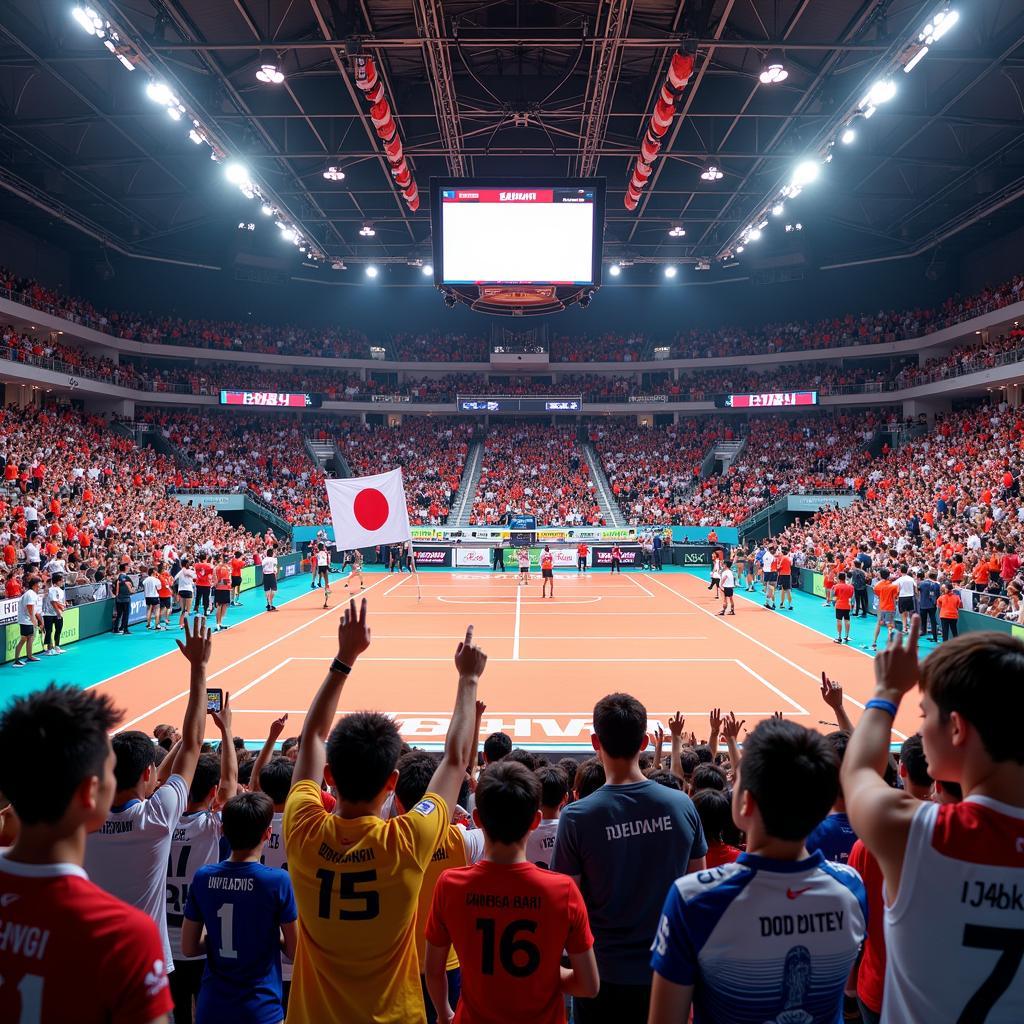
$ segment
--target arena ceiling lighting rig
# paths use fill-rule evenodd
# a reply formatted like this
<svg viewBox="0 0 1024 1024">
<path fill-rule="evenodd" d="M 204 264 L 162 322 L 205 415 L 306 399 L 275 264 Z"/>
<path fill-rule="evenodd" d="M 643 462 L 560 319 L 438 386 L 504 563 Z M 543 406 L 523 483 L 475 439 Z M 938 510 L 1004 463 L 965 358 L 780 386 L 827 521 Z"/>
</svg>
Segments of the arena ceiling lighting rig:
<svg viewBox="0 0 1024 1024">
<path fill-rule="evenodd" d="M 89 35 L 98 39 L 126 70 L 144 69 L 151 76 L 145 87 L 145 94 L 150 101 L 163 108 L 172 122 L 188 121 L 190 126 L 186 136 L 196 146 L 208 145 L 211 160 L 217 164 L 229 159 L 228 148 L 218 140 L 208 123 L 194 111 L 192 102 L 169 85 L 143 54 L 141 48 L 130 41 L 128 34 L 109 18 L 100 4 L 72 6 L 71 17 Z M 320 246 L 308 239 L 297 225 L 282 209 L 282 204 L 273 197 L 265 185 L 256 181 L 243 163 L 233 161 L 225 165 L 225 176 L 247 199 L 258 202 L 264 216 L 276 215 L 284 240 L 293 243 L 306 258 L 320 264 L 327 259 L 326 254 Z M 256 74 L 257 79 L 268 84 L 280 84 L 285 79 L 277 63 L 264 63 Z"/>
<path fill-rule="evenodd" d="M 794 167 L 789 180 L 758 211 L 745 227 L 726 246 L 717 258 L 733 264 L 736 256 L 744 252 L 747 246 L 760 240 L 769 223 L 769 214 L 781 217 L 787 201 L 795 200 L 805 189 L 818 181 L 825 166 L 831 162 L 836 145 L 851 146 L 856 142 L 859 127 L 872 118 L 879 108 L 892 101 L 898 95 L 897 72 L 910 73 L 919 65 L 934 44 L 942 38 L 959 21 L 959 12 L 944 1 L 935 10 L 920 31 L 902 47 L 892 64 L 873 82 L 855 105 L 838 119 L 838 126 L 832 129 L 816 151 L 797 163 Z M 768 56 L 760 78 L 762 84 L 772 84 L 784 80 L 786 74 L 778 54 Z M 787 223 L 785 232 L 803 231 L 802 223 Z M 700 177 L 710 180 L 704 172 Z"/>
</svg>

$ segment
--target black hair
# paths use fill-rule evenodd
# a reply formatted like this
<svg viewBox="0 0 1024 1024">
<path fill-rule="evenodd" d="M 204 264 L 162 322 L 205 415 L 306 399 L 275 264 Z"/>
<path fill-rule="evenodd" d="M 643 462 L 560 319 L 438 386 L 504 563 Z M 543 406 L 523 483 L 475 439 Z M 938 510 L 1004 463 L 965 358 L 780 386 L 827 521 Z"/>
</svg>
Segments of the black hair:
<svg viewBox="0 0 1024 1024">
<path fill-rule="evenodd" d="M 53 824 L 63 817 L 76 790 L 87 777 L 101 775 L 110 749 L 108 734 L 122 719 L 124 713 L 114 708 L 109 696 L 76 688 L 51 686 L 25 697 L 15 699 L 0 717 L 0 789 L 13 806 L 20 821 L 26 825 Z"/>
<path fill-rule="evenodd" d="M 691 789 L 694 794 L 706 788 L 724 792 L 727 787 L 727 781 L 725 773 L 720 767 L 712 763 L 702 763 L 696 767 L 692 774 L 691 783 Z"/>
<path fill-rule="evenodd" d="M 593 727 L 603 750 L 609 757 L 617 759 L 629 759 L 637 756 L 647 743 L 647 713 L 643 703 L 627 693 L 612 693 L 601 699 L 595 706 L 593 714 Z"/>
<path fill-rule="evenodd" d="M 238 769 L 238 780 L 241 785 L 249 786 L 251 782 L 252 772 L 255 765 L 255 760 L 240 763 Z"/>
<path fill-rule="evenodd" d="M 117 734 L 112 739 L 112 746 L 116 757 L 115 772 L 116 787 L 118 791 L 135 787 L 146 769 L 155 764 L 154 744 L 149 736 L 144 732 L 133 730 Z"/>
<path fill-rule="evenodd" d="M 299 745 L 299 737 L 287 737 L 282 743 L 281 752 L 284 756 L 292 749 Z"/>
<path fill-rule="evenodd" d="M 927 761 L 924 751 L 923 740 L 920 734 L 916 734 L 909 737 L 903 742 L 900 752 L 900 762 L 906 768 L 907 776 L 913 784 L 922 787 L 930 786 L 933 781 L 929 773 Z"/>
<path fill-rule="evenodd" d="M 273 802 L 267 794 L 260 792 L 246 792 L 236 795 L 227 802 L 221 812 L 221 821 L 223 834 L 232 851 L 248 851 L 260 846 L 263 838 L 273 819 Z"/>
<path fill-rule="evenodd" d="M 396 766 L 402 741 L 397 727 L 392 719 L 379 712 L 357 712 L 345 716 L 334 726 L 327 740 L 327 763 L 330 768 L 338 794 L 344 800 L 352 802 L 367 802 L 380 794 Z"/>
<path fill-rule="evenodd" d="M 506 755 L 505 760 L 511 760 L 523 764 L 528 770 L 533 771 L 538 767 L 536 757 L 528 751 L 522 748 L 515 748 Z"/>
<path fill-rule="evenodd" d="M 528 832 L 540 807 L 542 784 L 534 773 L 520 763 L 506 759 L 484 772 L 476 789 L 476 809 L 487 837 L 493 841 L 508 844 L 520 841 Z"/>
<path fill-rule="evenodd" d="M 660 769 L 649 773 L 648 780 L 671 789 L 682 791 L 684 790 L 684 782 L 668 770 Z"/>
<path fill-rule="evenodd" d="M 499 761 L 510 753 L 513 749 L 513 745 L 510 737 L 501 732 L 494 732 L 488 736 L 483 745 L 483 753 L 489 762 L 495 762 Z"/>
<path fill-rule="evenodd" d="M 705 744 L 701 744 L 693 748 L 699 763 L 704 764 L 709 764 L 714 762 L 714 754 L 709 745 Z"/>
<path fill-rule="evenodd" d="M 698 765 L 707 762 L 702 762 L 698 753 L 692 748 L 685 748 L 680 751 L 680 764 L 685 777 L 690 778 Z"/>
<path fill-rule="evenodd" d="M 220 759 L 216 755 L 204 754 L 198 758 L 192 781 L 189 790 L 189 801 L 195 803 L 206 798 L 212 788 L 218 785 L 220 778 Z"/>
<path fill-rule="evenodd" d="M 557 766 L 562 770 L 566 778 L 570 801 L 572 798 L 573 783 L 580 763 L 575 758 L 564 756 L 557 761 Z"/>
<path fill-rule="evenodd" d="M 704 789 L 693 794 L 693 801 L 701 821 L 705 837 L 710 842 L 724 842 L 725 833 L 732 822 L 730 797 L 723 791 L 712 789 Z"/>
<path fill-rule="evenodd" d="M 837 756 L 832 746 L 818 733 L 786 720 L 763 720 L 746 738 L 740 770 L 740 789 L 749 792 L 757 804 L 767 833 L 772 837 L 788 841 L 803 840 L 824 819 L 834 804 L 839 792 L 839 768 Z"/>
<path fill-rule="evenodd" d="M 275 805 L 280 805 L 284 803 L 290 790 L 294 767 L 294 763 L 289 758 L 283 757 L 276 757 L 262 767 L 259 776 L 259 788 L 271 798 Z"/>
<path fill-rule="evenodd" d="M 397 762 L 399 777 L 394 793 L 406 812 L 411 811 L 414 806 L 421 801 L 438 766 L 437 758 L 424 751 L 415 751 L 404 755 Z"/>
<path fill-rule="evenodd" d="M 596 757 L 585 759 L 578 767 L 573 782 L 573 789 L 578 799 L 582 799 L 599 789 L 605 784 L 606 778 L 604 766 Z"/>
<path fill-rule="evenodd" d="M 545 808 L 557 808 L 568 795 L 569 787 L 568 780 L 563 770 L 559 766 L 546 765 L 536 769 L 535 773 L 541 785 L 541 806 Z"/>
</svg>

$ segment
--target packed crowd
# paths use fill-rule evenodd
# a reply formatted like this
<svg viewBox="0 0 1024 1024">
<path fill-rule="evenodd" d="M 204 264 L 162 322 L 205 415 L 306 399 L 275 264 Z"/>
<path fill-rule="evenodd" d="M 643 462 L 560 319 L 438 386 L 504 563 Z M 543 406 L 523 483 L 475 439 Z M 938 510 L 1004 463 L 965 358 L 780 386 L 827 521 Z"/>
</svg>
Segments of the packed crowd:
<svg viewBox="0 0 1024 1024">
<path fill-rule="evenodd" d="M 0 846 L 5 903 L 0 958 L 0 1018 L 24 1021 L 26 1004 L 41 1023 L 128 1021 L 185 1024 L 314 1024 L 532 1021 L 583 1024 L 681 1024 L 737 1024 L 971 1020 L 1015 1024 L 1024 1016 L 1024 984 L 1012 946 L 1023 870 L 1017 854 L 1024 820 L 1024 772 L 1019 743 L 1024 643 L 992 632 L 954 640 L 919 664 L 916 629 L 876 657 L 876 691 L 853 724 L 841 686 L 822 674 L 821 699 L 836 728 L 823 735 L 776 714 L 744 734 L 745 721 L 711 708 L 706 739 L 689 732 L 681 715 L 653 724 L 639 699 L 622 691 L 598 699 L 591 716 L 595 758 L 548 763 L 494 732 L 481 745 L 487 659 L 470 626 L 455 651 L 456 695 L 442 755 L 409 749 L 392 718 L 373 711 L 337 712 L 350 676 L 362 683 L 361 655 L 371 646 L 370 615 L 353 602 L 339 623 L 337 652 L 303 719 L 300 735 L 282 739 L 289 715 L 278 718 L 257 755 L 235 733 L 229 694 L 208 715 L 210 634 L 198 620 L 180 645 L 190 676 L 181 726 L 157 725 L 153 735 L 116 729 L 124 717 L 104 691 L 51 687 L 14 701 L 0 717 Z M 892 723 L 903 701 L 921 700 L 921 730 L 891 756 Z"/>
<path fill-rule="evenodd" d="M 138 449 L 129 439 L 111 431 L 103 420 L 68 409 L 22 409 L 0 408 L 0 455 L 4 476 L 0 489 L 0 540 L 5 596 L 20 597 L 29 579 L 37 576 L 47 585 L 53 575 L 61 575 L 64 588 L 79 587 L 73 603 L 111 596 L 110 586 L 125 563 L 134 574 L 158 563 L 169 546 L 182 555 L 243 551 L 248 561 L 264 541 L 239 527 L 234 527 L 209 508 L 179 502 L 168 493 L 185 482 L 181 466 L 151 449 Z"/>
<path fill-rule="evenodd" d="M 538 523 L 550 525 L 605 525 L 596 497 L 595 486 L 577 443 L 575 428 L 516 422 L 495 425 L 487 433 L 483 450 L 481 471 L 469 524 L 482 526 L 503 523 L 508 514 L 535 515 Z"/>
<path fill-rule="evenodd" d="M 335 327 L 279 326 L 200 320 L 150 314 L 98 311 L 92 304 L 0 267 L 0 289 L 9 291 L 27 304 L 65 316 L 113 336 L 138 341 L 219 350 L 349 358 L 407 359 L 436 362 L 487 361 L 489 348 L 486 338 L 436 332 L 405 333 L 371 341 L 359 331 Z M 745 327 L 693 328 L 677 336 L 668 346 L 674 358 L 700 358 L 870 345 L 917 337 L 1021 300 L 1024 289 L 1024 275 L 1018 274 L 973 296 L 952 296 L 936 308 L 854 314 L 832 317 L 814 323 L 796 322 Z M 639 334 L 627 336 L 611 332 L 593 336 L 556 336 L 551 343 L 552 362 L 604 361 L 631 362 L 653 357 L 656 342 Z"/>
</svg>

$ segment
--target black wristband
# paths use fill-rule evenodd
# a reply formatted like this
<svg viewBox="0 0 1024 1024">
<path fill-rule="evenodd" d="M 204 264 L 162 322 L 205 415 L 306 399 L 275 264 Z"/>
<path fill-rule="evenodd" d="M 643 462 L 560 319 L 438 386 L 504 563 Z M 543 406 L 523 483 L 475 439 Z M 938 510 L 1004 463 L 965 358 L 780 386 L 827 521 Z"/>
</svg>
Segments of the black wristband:
<svg viewBox="0 0 1024 1024">
<path fill-rule="evenodd" d="M 330 670 L 332 673 L 336 673 L 348 676 L 352 670 L 351 666 L 348 665 L 336 658 L 334 658 L 331 663 Z"/>
</svg>

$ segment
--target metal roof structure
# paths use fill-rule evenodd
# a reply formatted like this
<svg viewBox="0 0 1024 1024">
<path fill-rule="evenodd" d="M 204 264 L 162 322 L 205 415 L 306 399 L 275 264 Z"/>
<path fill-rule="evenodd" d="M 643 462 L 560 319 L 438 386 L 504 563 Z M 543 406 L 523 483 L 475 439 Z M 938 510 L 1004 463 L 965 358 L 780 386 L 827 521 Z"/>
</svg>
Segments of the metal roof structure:
<svg viewBox="0 0 1024 1024">
<path fill-rule="evenodd" d="M 832 160 L 757 243 L 759 260 L 787 252 L 835 267 L 970 247 L 1024 217 L 1024 9 L 1019 0 L 419 0 L 101 0 L 77 5 L 99 28 L 90 34 L 73 15 L 74 0 L 6 0 L 0 7 L 0 216 L 42 231 L 59 221 L 84 242 L 136 257 L 217 267 L 235 223 L 261 224 L 264 204 L 320 262 L 404 262 L 428 257 L 430 231 L 427 184 L 431 175 L 599 175 L 608 179 L 607 259 L 720 265 L 779 198 L 801 159 Z M 635 213 L 622 202 L 671 58 L 679 50 L 694 54 L 694 67 Z M 415 213 L 402 198 L 357 78 L 359 59 L 372 56 L 423 203 Z M 960 19 L 907 74 L 903 69 L 935 16 L 951 6 Z M 862 101 L 874 82 L 892 79 L 897 93 L 866 120 Z M 249 199 L 225 182 L 221 168 L 232 161 L 245 165 Z M 771 61 L 783 63 L 788 78 L 763 85 L 760 71 Z M 262 64 L 274 64 L 285 77 L 278 85 L 256 79 Z M 719 181 L 700 178 L 709 162 L 722 169 Z M 837 141 L 853 119 L 856 138 L 849 146 Z M 146 93 L 154 82 L 166 88 L 157 104 Z M 783 219 L 807 228 L 785 238 Z M 339 181 L 324 178 L 328 166 L 344 173 Z"/>
</svg>

